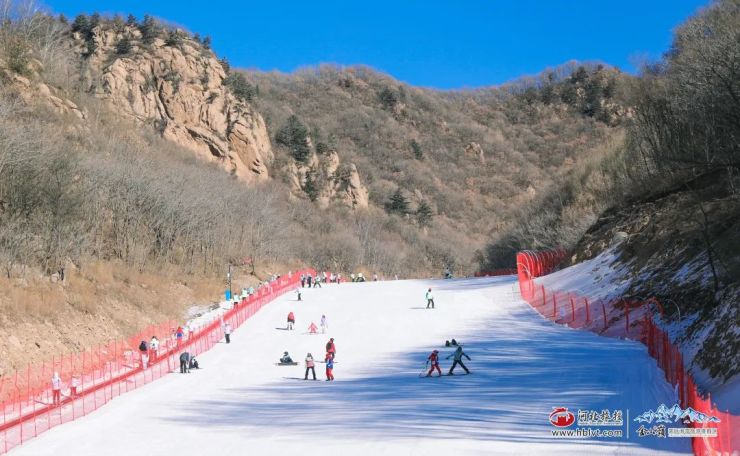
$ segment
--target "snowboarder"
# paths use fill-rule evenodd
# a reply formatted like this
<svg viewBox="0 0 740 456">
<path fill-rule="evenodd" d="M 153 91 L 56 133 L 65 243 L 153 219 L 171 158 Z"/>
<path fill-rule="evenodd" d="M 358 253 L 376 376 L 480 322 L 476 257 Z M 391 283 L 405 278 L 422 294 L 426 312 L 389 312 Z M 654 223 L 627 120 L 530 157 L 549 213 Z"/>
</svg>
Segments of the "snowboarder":
<svg viewBox="0 0 740 456">
<path fill-rule="evenodd" d="M 225 337 L 225 340 L 227 344 L 230 344 L 230 337 L 232 329 L 231 330 L 231 326 L 228 322 L 223 325 L 223 329 Z"/>
<path fill-rule="evenodd" d="M 304 380 L 308 380 L 309 369 L 311 371 L 313 378 L 313 380 L 317 380 L 315 370 L 315 365 L 314 360 L 311 353 L 308 353 L 305 360 L 306 369 L 305 373 Z"/>
<path fill-rule="evenodd" d="M 294 312 L 290 311 L 287 317 L 287 329 L 289 330 L 293 330 L 293 326 L 295 322 L 295 318 L 293 313 Z"/>
<path fill-rule="evenodd" d="M 470 372 L 464 364 L 463 365 L 462 358 L 463 356 L 470 361 L 470 357 L 465 353 L 463 351 L 462 347 L 458 346 L 456 350 L 453 354 L 446 357 L 447 360 L 451 357 L 454 357 L 454 361 L 447 375 L 454 375 L 453 371 L 455 367 L 459 364 L 463 368 L 468 375 Z"/>
<path fill-rule="evenodd" d="M 279 363 L 282 364 L 291 364 L 294 362 L 287 351 L 285 351 L 283 357 L 280 358 Z"/>
<path fill-rule="evenodd" d="M 431 306 L 432 309 L 434 309 L 434 302 L 433 297 L 432 290 L 430 287 L 426 293 L 427 307 L 426 306 L 427 310 Z"/>
<path fill-rule="evenodd" d="M 435 369 L 437 370 L 439 376 L 442 376 L 439 364 L 439 359 L 438 350 L 434 349 L 427 359 L 427 365 L 432 364 L 426 376 L 430 377 Z"/>
<path fill-rule="evenodd" d="M 320 321 L 320 325 L 322 330 L 322 334 L 324 334 L 326 330 L 327 328 L 328 330 L 328 323 L 326 318 L 323 314 Z"/>
<path fill-rule="evenodd" d="M 450 340 L 446 340 L 445 342 L 445 346 L 448 347 L 454 346 L 458 346 L 458 345 L 457 341 L 453 338 L 450 342 Z"/>
<path fill-rule="evenodd" d="M 327 377 L 326 381 L 332 381 L 334 380 L 333 371 L 333 367 L 334 363 L 333 358 L 333 354 L 329 353 L 327 353 L 325 358 L 326 366 L 326 377 Z"/>
<path fill-rule="evenodd" d="M 301 289 L 299 288 L 298 287 L 295 291 L 297 295 L 297 301 L 301 301 L 302 300 Z"/>
<path fill-rule="evenodd" d="M 199 363 L 194 355 L 190 360 L 189 365 L 189 369 L 199 369 Z"/>
<path fill-rule="evenodd" d="M 363 273 L 359 272 L 357 276 L 357 282 L 365 282 L 365 277 L 364 279 Z"/>
<path fill-rule="evenodd" d="M 189 352 L 182 352 L 179 358 L 180 362 L 180 373 L 189 373 L 189 368 L 190 356 Z"/>
<path fill-rule="evenodd" d="M 52 390 L 52 397 L 53 405 L 59 405 L 61 400 L 61 388 L 62 384 L 61 379 L 58 372 L 54 372 L 53 376 L 51 380 Z"/>
<path fill-rule="evenodd" d="M 308 328 L 310 334 L 317 334 L 317 330 L 318 328 L 313 321 Z"/>
<path fill-rule="evenodd" d="M 333 338 L 330 338 L 326 345 L 326 349 L 327 355 L 330 355 L 332 359 L 334 359 L 336 354 L 336 349 Z"/>
</svg>

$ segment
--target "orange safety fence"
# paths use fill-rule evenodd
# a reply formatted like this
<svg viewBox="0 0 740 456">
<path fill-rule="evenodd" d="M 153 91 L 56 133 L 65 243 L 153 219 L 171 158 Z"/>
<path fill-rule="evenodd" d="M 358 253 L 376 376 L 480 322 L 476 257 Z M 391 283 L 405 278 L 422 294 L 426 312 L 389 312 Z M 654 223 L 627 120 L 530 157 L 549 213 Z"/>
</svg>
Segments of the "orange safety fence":
<svg viewBox="0 0 740 456">
<path fill-rule="evenodd" d="M 657 298 L 627 298 L 605 299 L 584 296 L 572 290 L 556 290 L 537 283 L 536 278 L 552 273 L 565 256 L 563 249 L 540 252 L 524 251 L 517 254 L 517 272 L 521 297 L 544 317 L 561 324 L 574 328 L 591 330 L 605 336 L 635 339 L 645 344 L 650 355 L 664 372 L 666 380 L 677 390 L 681 408 L 689 407 L 705 415 L 718 418 L 720 422 L 702 423 L 691 423 L 690 427 L 717 428 L 717 437 L 692 437 L 692 447 L 695 455 L 736 455 L 740 444 L 733 432 L 740 427 L 740 417 L 718 409 L 712 402 L 709 393 L 705 396 L 700 393 L 691 374 L 685 370 L 682 353 L 666 332 L 659 327 L 654 318 L 656 312 L 662 317 L 665 310 Z"/>
<path fill-rule="evenodd" d="M 176 333 L 177 322 L 169 321 L 150 326 L 124 340 L 114 341 L 76 353 L 62 355 L 45 362 L 32 365 L 8 375 L 0 376 L 0 455 L 51 428 L 89 414 L 116 397 L 149 383 L 179 369 L 179 355 L 186 351 L 194 355 L 200 355 L 215 346 L 224 337 L 224 327 L 227 323 L 235 330 L 265 305 L 277 297 L 295 288 L 302 273 L 316 273 L 312 270 L 303 270 L 282 277 L 256 290 L 255 294 L 243 299 L 224 313 L 188 329 L 179 338 Z M 153 335 L 161 341 L 156 351 L 149 347 L 144 354 L 138 350 L 141 341 L 149 342 Z M 52 377 L 56 372 L 60 378 L 57 396 L 52 386 Z M 148 359 L 147 366 L 142 365 Z"/>
</svg>

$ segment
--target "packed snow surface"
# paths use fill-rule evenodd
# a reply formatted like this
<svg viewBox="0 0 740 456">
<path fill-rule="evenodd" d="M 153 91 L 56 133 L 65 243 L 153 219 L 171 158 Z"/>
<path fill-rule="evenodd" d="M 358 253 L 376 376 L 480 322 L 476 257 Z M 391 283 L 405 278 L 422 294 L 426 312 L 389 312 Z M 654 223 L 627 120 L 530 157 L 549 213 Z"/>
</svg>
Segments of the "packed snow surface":
<svg viewBox="0 0 740 456">
<path fill-rule="evenodd" d="M 303 290 L 303 302 L 291 292 L 266 306 L 232 335 L 232 344 L 223 343 L 198 358 L 203 369 L 186 374 L 175 373 L 118 398 L 89 416 L 53 429 L 10 452 L 14 455 L 190 455 L 221 454 L 395 455 L 588 454 L 630 455 L 690 453 L 689 439 L 637 438 L 634 425 L 629 439 L 559 439 L 552 436 L 548 417 L 553 408 L 630 410 L 632 418 L 663 403 L 671 407 L 676 397 L 642 344 L 608 338 L 559 326 L 543 319 L 519 297 L 513 277 L 476 279 L 350 283 Z M 427 356 L 434 348 L 441 351 L 443 372 L 450 368 L 452 350 L 443 346 L 445 340 L 454 338 L 463 343 L 472 375 L 419 378 Z M 323 360 L 327 338 L 334 337 L 337 350 L 334 382 L 324 381 L 324 364 L 317 363 L 318 381 L 304 381 L 303 359 L 309 351 L 317 361 Z M 310 322 L 318 324 L 324 313 L 330 326 L 326 334 L 308 334 Z M 286 349 L 300 365 L 286 367 L 274 365 Z M 427 310 L 424 295 L 431 286 L 437 308 Z M 288 311 L 296 313 L 296 330 L 285 330 Z"/>
</svg>

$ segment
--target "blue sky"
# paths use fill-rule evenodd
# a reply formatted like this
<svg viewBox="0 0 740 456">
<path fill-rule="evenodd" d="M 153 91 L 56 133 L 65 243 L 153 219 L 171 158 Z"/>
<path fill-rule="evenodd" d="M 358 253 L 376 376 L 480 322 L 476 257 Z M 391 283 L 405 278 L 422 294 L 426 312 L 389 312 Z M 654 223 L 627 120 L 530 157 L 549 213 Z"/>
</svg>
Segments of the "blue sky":
<svg viewBox="0 0 740 456">
<path fill-rule="evenodd" d="M 572 60 L 599 60 L 634 73 L 633 62 L 645 57 L 658 58 L 670 45 L 673 28 L 708 2 L 696 0 L 530 0 L 481 0 L 459 1 L 376 0 L 363 2 L 347 0 L 231 2 L 216 0 L 195 2 L 164 0 L 148 2 L 134 1 L 48 0 L 44 3 L 55 12 L 72 17 L 81 12 L 131 13 L 140 18 L 146 13 L 178 24 L 193 32 L 212 36 L 214 50 L 237 67 L 290 72 L 299 67 L 321 63 L 366 64 L 411 84 L 444 89 L 495 85 Z"/>
</svg>

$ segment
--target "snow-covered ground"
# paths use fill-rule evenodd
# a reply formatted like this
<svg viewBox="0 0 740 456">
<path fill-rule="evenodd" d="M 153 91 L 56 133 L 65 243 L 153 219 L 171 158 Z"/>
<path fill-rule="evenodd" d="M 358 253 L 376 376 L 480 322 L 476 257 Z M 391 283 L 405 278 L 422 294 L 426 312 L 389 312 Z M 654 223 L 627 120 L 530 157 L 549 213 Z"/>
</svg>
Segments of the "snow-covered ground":
<svg viewBox="0 0 740 456">
<path fill-rule="evenodd" d="M 546 321 L 519 298 L 513 277 L 439 281 L 402 281 L 332 285 L 304 291 L 301 303 L 292 292 L 268 305 L 233 334 L 231 345 L 221 344 L 199 358 L 203 369 L 189 374 L 173 374 L 118 398 L 91 415 L 53 429 L 10 452 L 15 455 L 158 455 L 251 454 L 274 455 L 301 454 L 379 455 L 604 454 L 690 454 L 689 439 L 638 438 L 633 431 L 629 439 L 555 439 L 548 418 L 553 408 L 629 410 L 633 417 L 660 404 L 672 405 L 676 398 L 642 344 L 603 337 L 584 331 L 572 330 Z M 427 354 L 437 347 L 445 357 L 452 351 L 443 347 L 445 339 L 461 340 L 472 361 L 466 362 L 473 375 L 436 378 L 418 378 Z M 322 359 L 327 338 L 334 337 L 337 347 L 336 382 L 323 382 L 323 364 L 316 365 L 320 381 L 303 381 L 304 366 L 281 367 L 274 364 L 286 349 L 298 361 L 310 351 L 317 360 Z M 318 325 L 321 315 L 326 314 L 330 328 L 326 335 L 309 335 L 307 329 L 312 320 Z M 424 291 L 433 286 L 437 309 L 425 310 Z M 296 331 L 284 331 L 287 312 L 296 312 Z M 443 358 L 443 370 L 451 365 Z"/>
</svg>

